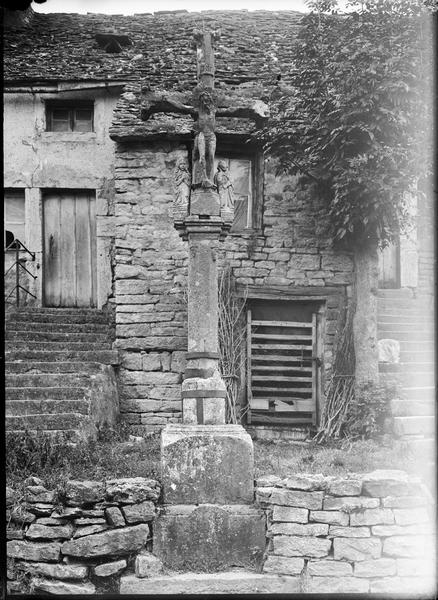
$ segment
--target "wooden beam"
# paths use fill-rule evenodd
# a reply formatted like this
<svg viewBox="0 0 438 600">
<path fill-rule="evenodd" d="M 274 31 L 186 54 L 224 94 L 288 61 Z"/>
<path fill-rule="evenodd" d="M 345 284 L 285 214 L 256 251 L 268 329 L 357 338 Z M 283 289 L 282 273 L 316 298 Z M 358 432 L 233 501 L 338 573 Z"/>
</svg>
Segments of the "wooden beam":
<svg viewBox="0 0 438 600">
<path fill-rule="evenodd" d="M 313 378 L 309 377 L 295 377 L 281 376 L 277 376 L 271 381 L 276 382 L 278 381 L 283 382 L 303 382 L 307 383 L 307 382 L 311 383 Z M 253 381 L 265 381 L 267 380 L 267 376 L 262 374 L 263 375 L 253 375 L 252 377 Z"/>
<path fill-rule="evenodd" d="M 273 371 L 280 372 L 284 371 L 288 372 L 295 371 L 303 372 L 303 371 L 312 373 L 312 367 L 303 367 L 299 366 L 299 367 L 283 366 L 279 366 L 275 364 L 271 366 L 267 365 L 253 365 L 252 371 Z"/>
<path fill-rule="evenodd" d="M 236 284 L 236 295 L 240 297 L 259 299 L 298 300 L 321 301 L 330 296 L 341 294 L 345 292 L 346 285 L 342 284 L 329 286 L 302 286 L 298 287 L 284 286 L 274 286 L 264 287 L 254 284 L 245 285 L 241 284 Z"/>
<path fill-rule="evenodd" d="M 310 416 L 305 413 L 301 415 L 296 414 L 278 413 L 265 413 L 261 411 L 254 410 L 252 413 L 252 419 L 253 423 L 268 424 L 312 424 L 312 416 Z"/>
<path fill-rule="evenodd" d="M 305 345 L 300 345 L 280 344 L 253 344 L 252 347 L 254 349 L 261 349 L 284 350 L 300 350 L 311 351 L 311 346 Z"/>
<path fill-rule="evenodd" d="M 252 358 L 252 362 L 281 362 L 300 363 L 304 363 L 308 364 L 312 362 L 312 356 L 295 356 L 275 354 L 276 355 L 268 354 L 253 354 Z M 302 366 L 299 367 L 302 368 Z"/>
<path fill-rule="evenodd" d="M 252 323 L 253 326 L 263 326 L 286 327 L 292 327 L 307 328 L 312 329 L 312 323 L 303 322 L 285 321 L 273 321 L 257 320 L 253 320 Z"/>
<path fill-rule="evenodd" d="M 261 333 L 256 333 L 252 332 L 252 338 L 263 339 L 269 339 L 292 340 L 312 340 L 312 335 L 302 334 L 277 334 L 267 333 L 269 334 Z"/>
</svg>

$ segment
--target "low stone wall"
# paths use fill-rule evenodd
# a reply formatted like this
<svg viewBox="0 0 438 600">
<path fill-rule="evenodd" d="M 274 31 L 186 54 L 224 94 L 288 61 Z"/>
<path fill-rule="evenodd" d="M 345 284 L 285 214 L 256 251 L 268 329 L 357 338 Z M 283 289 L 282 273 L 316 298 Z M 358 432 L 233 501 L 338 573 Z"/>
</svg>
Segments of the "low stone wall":
<svg viewBox="0 0 438 600">
<path fill-rule="evenodd" d="M 256 495 L 257 501 L 266 512 L 268 543 L 263 572 L 295 576 L 300 579 L 302 592 L 319 593 L 352 592 L 430 593 L 435 590 L 434 568 L 435 562 L 435 543 L 434 502 L 424 485 L 418 479 L 410 478 L 403 471 L 376 471 L 365 475 L 355 474 L 343 479 L 318 475 L 295 475 L 282 480 L 274 476 L 260 478 L 257 482 Z"/>
<path fill-rule="evenodd" d="M 266 517 L 266 550 L 257 585 L 279 585 L 281 591 L 308 593 L 364 592 L 379 593 L 433 593 L 435 589 L 435 545 L 434 500 L 421 482 L 401 471 L 376 471 L 365 475 L 354 474 L 344 479 L 319 475 L 293 475 L 285 479 L 270 475 L 257 479 L 255 491 L 256 504 L 264 510 Z M 104 482 L 88 481 L 68 481 L 61 491 L 47 490 L 38 478 L 29 478 L 20 497 L 9 487 L 6 492 L 7 520 L 8 593 L 98 594 L 103 593 L 130 593 L 132 585 L 143 593 L 149 586 L 148 577 L 161 594 L 161 580 L 171 592 L 179 574 L 169 571 L 152 552 L 154 522 L 160 511 L 160 484 L 155 480 L 143 478 L 115 479 Z M 241 584 L 248 574 L 243 571 Z"/>
<path fill-rule="evenodd" d="M 156 507 L 160 494 L 160 484 L 153 479 L 137 478 L 107 480 L 105 483 L 93 481 L 69 481 L 61 491 L 47 490 L 36 477 L 26 481 L 24 497 L 19 497 L 11 488 L 7 488 L 6 498 L 7 510 L 7 521 L 8 593 L 25 593 L 28 586 L 32 593 L 83 594 L 119 592 L 119 575 L 133 570 L 139 578 L 160 571 L 161 563 L 151 554 L 152 544 L 152 525 L 156 515 Z"/>
</svg>

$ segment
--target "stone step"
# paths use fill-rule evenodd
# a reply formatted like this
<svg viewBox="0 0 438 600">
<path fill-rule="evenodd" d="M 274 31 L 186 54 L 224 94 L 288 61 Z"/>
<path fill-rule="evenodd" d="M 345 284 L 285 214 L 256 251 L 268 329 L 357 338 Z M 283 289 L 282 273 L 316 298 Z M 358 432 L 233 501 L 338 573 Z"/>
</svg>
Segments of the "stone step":
<svg viewBox="0 0 438 600">
<path fill-rule="evenodd" d="M 429 374 L 434 373 L 435 369 L 435 363 L 431 361 L 429 362 L 415 362 L 395 363 L 391 363 L 379 362 L 379 371 L 383 373 L 411 373 L 411 372 L 415 373 L 420 372 Z"/>
<path fill-rule="evenodd" d="M 430 459 L 436 461 L 436 441 L 434 437 L 408 437 L 404 439 L 404 442 L 411 453 L 425 460 L 429 460 Z"/>
<path fill-rule="evenodd" d="M 377 304 L 378 315 L 383 311 L 390 310 L 392 313 L 410 311 L 419 313 L 424 312 L 432 313 L 434 308 L 432 304 L 428 301 L 420 301 L 406 298 L 379 298 Z"/>
<path fill-rule="evenodd" d="M 57 373 L 92 373 L 99 369 L 101 363 L 97 362 L 62 361 L 45 361 L 41 362 L 31 361 L 25 361 L 21 362 L 5 362 L 5 370 L 6 374 L 20 374 Z"/>
<path fill-rule="evenodd" d="M 103 334 L 108 334 L 109 327 L 107 323 L 95 323 L 91 322 L 87 323 L 82 322 L 74 323 L 35 322 L 27 321 L 6 321 L 6 330 L 8 331 L 25 332 L 38 331 L 62 333 L 89 333 L 93 332 Z"/>
<path fill-rule="evenodd" d="M 45 399 L 54 400 L 84 399 L 88 397 L 88 389 L 83 387 L 13 387 L 5 388 L 6 401 L 15 400 L 30 400 L 34 399 L 39 400 Z"/>
<path fill-rule="evenodd" d="M 430 400 L 435 401 L 436 393 L 435 386 L 421 386 L 416 387 L 404 386 L 401 391 L 403 398 L 404 399 L 413 401 L 418 399 L 421 400 Z"/>
<path fill-rule="evenodd" d="M 413 324 L 418 324 L 422 325 L 433 324 L 434 319 L 433 317 L 433 313 L 413 311 L 395 311 L 390 309 L 389 311 L 384 311 L 382 312 L 378 310 L 378 327 L 382 324 L 402 323 Z"/>
<path fill-rule="evenodd" d="M 431 340 L 414 340 L 400 340 L 400 348 L 401 352 L 428 352 L 430 356 L 433 356 L 434 348 L 434 340 L 430 339 Z"/>
<path fill-rule="evenodd" d="M 413 299 L 414 297 L 413 291 L 409 288 L 400 288 L 378 288 L 378 298 L 408 298 Z"/>
<path fill-rule="evenodd" d="M 95 343 L 87 342 L 62 342 L 58 341 L 54 342 L 46 342 L 9 340 L 7 344 L 7 350 L 12 351 L 22 350 L 27 353 L 35 351 L 47 351 L 47 350 L 59 352 L 81 352 L 86 351 L 97 352 L 103 350 L 111 350 L 112 343 L 108 342 Z"/>
<path fill-rule="evenodd" d="M 402 436 L 420 434 L 424 435 L 426 437 L 433 435 L 435 431 L 435 418 L 432 416 L 400 416 L 398 417 L 394 417 L 394 431 L 396 435 Z"/>
<path fill-rule="evenodd" d="M 434 349 L 432 348 L 428 350 L 422 349 L 418 350 L 405 348 L 405 344 L 404 343 L 400 351 L 400 362 L 404 364 L 405 363 L 419 363 L 430 362 L 434 363 Z"/>
<path fill-rule="evenodd" d="M 76 343 L 80 342 L 91 343 L 109 343 L 109 338 L 107 333 L 69 333 L 53 331 L 17 331 L 7 329 L 5 335 L 5 341 L 12 340 L 36 342 L 60 342 L 67 343 L 71 342 Z"/>
<path fill-rule="evenodd" d="M 399 375 L 399 379 L 402 385 L 412 387 L 416 386 L 425 387 L 435 387 L 435 374 L 433 370 L 432 370 L 428 372 L 413 371 L 407 372 L 400 371 Z"/>
<path fill-rule="evenodd" d="M 434 338 L 434 331 L 430 329 L 426 331 L 420 331 L 416 329 L 409 331 L 394 331 L 390 332 L 381 330 L 378 330 L 378 339 L 395 339 L 401 342 L 409 342 L 413 343 L 415 342 L 419 342 L 427 344 L 433 344 Z"/>
<path fill-rule="evenodd" d="M 84 414 L 72 412 L 70 413 L 27 414 L 26 416 L 5 416 L 6 430 L 13 430 L 33 429 L 38 431 L 43 430 L 61 430 L 66 429 L 70 430 L 79 429 L 89 419 Z"/>
<path fill-rule="evenodd" d="M 44 435 L 53 438 L 57 440 L 62 436 L 64 442 L 69 442 L 75 444 L 79 441 L 84 439 L 84 437 L 79 430 L 75 429 L 53 429 L 44 431 Z M 41 430 L 37 429 L 30 429 L 28 426 L 24 429 L 15 429 L 8 426 L 6 431 L 9 432 L 25 435 L 24 434 L 28 433 L 35 436 L 36 435 L 41 434 Z"/>
<path fill-rule="evenodd" d="M 5 403 L 5 416 L 23 416 L 41 414 L 80 413 L 84 415 L 88 415 L 90 406 L 89 401 L 84 399 L 74 400 L 51 400 L 47 399 L 39 400 L 34 399 L 32 400 L 7 400 Z"/>
<path fill-rule="evenodd" d="M 433 322 L 426 321 L 420 322 L 410 321 L 412 322 L 393 322 L 379 321 L 377 327 L 379 331 L 384 332 L 393 333 L 391 332 L 400 333 L 408 333 L 417 331 L 420 332 L 433 332 L 434 326 Z"/>
<path fill-rule="evenodd" d="M 5 316 L 5 321 L 10 322 L 32 322 L 69 324 L 78 323 L 85 323 L 106 324 L 112 320 L 111 315 L 104 311 L 95 310 L 91 309 L 87 310 L 78 309 L 74 310 L 64 309 L 24 309 L 17 311 L 8 311 Z"/>
<path fill-rule="evenodd" d="M 20 388 L 45 387 L 85 387 L 89 386 L 93 378 L 96 374 L 96 370 L 92 373 L 77 373 L 73 372 L 67 373 L 30 373 L 6 374 L 5 379 L 6 388 Z"/>
<path fill-rule="evenodd" d="M 127 595 L 147 595 L 151 596 L 167 594 L 171 595 L 188 594 L 192 595 L 201 594 L 286 594 L 299 593 L 301 589 L 300 577 L 269 574 L 260 574 L 247 571 L 234 570 L 216 573 L 177 573 L 169 575 L 144 578 L 138 578 L 134 575 L 125 575 L 120 578 L 120 594 Z"/>
<path fill-rule="evenodd" d="M 435 413 L 435 402 L 428 400 L 419 400 L 413 401 L 401 399 L 393 399 L 391 402 L 391 408 L 393 416 L 433 416 Z"/>
<path fill-rule="evenodd" d="M 38 350 L 28 351 L 24 350 L 6 351 L 5 356 L 7 362 L 17 361 L 17 364 L 21 364 L 34 361 L 39 362 L 54 362 L 77 361 L 82 362 L 87 361 L 105 364 L 110 364 L 115 365 L 119 363 L 119 358 L 118 351 L 114 350 L 80 351 L 81 350 L 73 351 L 66 350 L 62 351 L 55 351 L 47 350 Z"/>
</svg>

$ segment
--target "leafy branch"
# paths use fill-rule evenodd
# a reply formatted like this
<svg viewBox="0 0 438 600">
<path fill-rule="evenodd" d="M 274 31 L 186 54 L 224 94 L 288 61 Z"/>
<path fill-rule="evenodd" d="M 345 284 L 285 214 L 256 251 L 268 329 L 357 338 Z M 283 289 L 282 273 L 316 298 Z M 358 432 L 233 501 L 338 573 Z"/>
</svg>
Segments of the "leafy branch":
<svg viewBox="0 0 438 600">
<path fill-rule="evenodd" d="M 296 62 L 293 70 L 282 79 L 287 83 L 278 87 L 271 96 L 271 118 L 260 134 L 266 151 L 277 160 L 278 171 L 300 176 L 301 185 L 307 185 L 310 180 L 317 183 L 332 224 L 334 240 L 352 246 L 378 243 L 383 247 L 392 241 L 409 226 L 409 197 L 419 196 L 418 183 L 430 176 L 432 171 L 433 64 L 431 27 L 433 3 L 416 0 L 349 0 L 347 13 L 339 13 L 337 0 L 310 0 L 308 4 L 311 12 L 303 17 L 295 49 Z"/>
</svg>

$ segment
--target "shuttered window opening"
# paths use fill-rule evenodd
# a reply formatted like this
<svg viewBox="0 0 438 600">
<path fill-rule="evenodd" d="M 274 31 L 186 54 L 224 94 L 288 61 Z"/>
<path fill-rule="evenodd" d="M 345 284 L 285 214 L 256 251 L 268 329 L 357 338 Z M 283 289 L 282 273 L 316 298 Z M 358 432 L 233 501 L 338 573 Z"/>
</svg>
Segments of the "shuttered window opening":
<svg viewBox="0 0 438 600">
<path fill-rule="evenodd" d="M 311 322 L 264 320 L 253 320 L 251 309 L 249 309 L 247 329 L 248 353 L 248 384 L 249 422 L 264 424 L 316 424 L 318 380 L 318 372 L 319 368 L 317 331 L 318 319 L 315 313 Z"/>
</svg>

